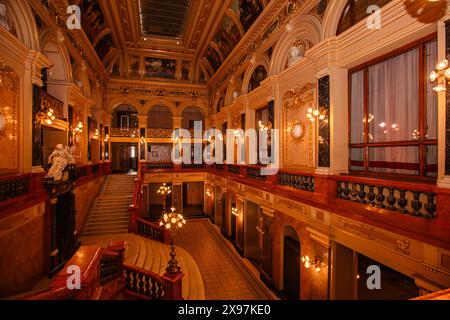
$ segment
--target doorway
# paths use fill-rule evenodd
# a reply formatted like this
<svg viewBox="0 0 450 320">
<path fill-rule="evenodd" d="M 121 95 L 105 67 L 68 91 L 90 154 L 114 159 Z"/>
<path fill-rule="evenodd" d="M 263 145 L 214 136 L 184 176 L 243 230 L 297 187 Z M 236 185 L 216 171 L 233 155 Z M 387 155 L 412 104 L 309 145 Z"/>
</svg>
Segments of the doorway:
<svg viewBox="0 0 450 320">
<path fill-rule="evenodd" d="M 112 168 L 114 173 L 132 173 L 137 171 L 138 161 L 137 155 L 138 151 L 138 147 L 136 143 L 112 143 Z"/>
<path fill-rule="evenodd" d="M 185 218 L 190 219 L 197 218 L 201 218 L 205 217 L 203 205 L 204 205 L 204 182 L 184 182 L 183 185 L 183 214 Z"/>
<path fill-rule="evenodd" d="M 284 230 L 284 236 L 283 243 L 284 247 L 283 268 L 283 297 L 288 300 L 299 300 L 300 296 L 300 251 L 301 253 L 300 242 L 296 232 L 291 226 L 286 226 Z"/>
<path fill-rule="evenodd" d="M 250 201 L 246 200 L 244 206 L 245 210 L 244 215 L 244 257 L 250 260 L 254 264 L 259 270 L 261 266 L 262 256 L 262 241 L 260 230 L 260 220 L 261 212 L 259 205 Z"/>
</svg>

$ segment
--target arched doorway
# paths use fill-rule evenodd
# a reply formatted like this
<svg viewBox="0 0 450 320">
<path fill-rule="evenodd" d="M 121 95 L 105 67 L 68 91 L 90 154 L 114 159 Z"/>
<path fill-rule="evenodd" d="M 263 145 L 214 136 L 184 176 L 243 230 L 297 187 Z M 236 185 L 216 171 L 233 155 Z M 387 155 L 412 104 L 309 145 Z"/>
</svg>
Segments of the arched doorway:
<svg viewBox="0 0 450 320">
<path fill-rule="evenodd" d="M 299 300 L 300 296 L 300 257 L 301 247 L 299 239 L 296 231 L 290 226 L 285 226 L 283 232 L 283 287 L 284 289 L 282 293 L 283 298 L 289 300 Z"/>
</svg>

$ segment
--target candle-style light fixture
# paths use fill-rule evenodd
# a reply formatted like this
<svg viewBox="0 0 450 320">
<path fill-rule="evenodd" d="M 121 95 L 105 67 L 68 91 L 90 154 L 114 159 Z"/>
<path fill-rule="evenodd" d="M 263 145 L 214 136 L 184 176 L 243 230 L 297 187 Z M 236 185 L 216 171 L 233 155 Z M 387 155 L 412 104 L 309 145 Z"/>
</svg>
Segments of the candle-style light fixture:
<svg viewBox="0 0 450 320">
<path fill-rule="evenodd" d="M 433 83 L 437 82 L 437 85 L 432 89 L 436 92 L 439 92 L 446 91 L 447 82 L 449 82 L 450 80 L 450 70 L 449 63 L 448 59 L 443 59 L 436 64 L 436 69 L 431 72 L 429 76 L 430 81 Z"/>
<path fill-rule="evenodd" d="M 315 257 L 314 260 L 307 255 L 301 257 L 301 261 L 305 268 L 309 269 L 313 267 L 316 272 L 320 272 L 321 271 L 324 264 L 319 257 Z"/>
<path fill-rule="evenodd" d="M 171 242 L 170 259 L 166 268 L 166 272 L 171 276 L 175 275 L 181 271 L 181 269 L 175 257 L 176 257 L 175 247 L 174 243 L 176 232 L 182 228 L 186 223 L 184 218 L 181 214 L 175 213 L 176 209 L 172 207 L 170 213 L 164 213 L 161 218 L 160 222 L 160 226 L 163 227 L 170 232 L 171 236 Z"/>
<path fill-rule="evenodd" d="M 234 216 L 238 217 L 239 215 L 238 210 L 236 206 L 232 206 L 232 207 L 231 211 Z"/>
<path fill-rule="evenodd" d="M 169 194 L 171 194 L 172 191 L 170 186 L 166 186 L 168 185 L 165 183 L 163 183 L 163 185 L 159 187 L 158 191 L 157 189 L 157 194 L 161 195 L 163 198 L 163 213 L 165 213 L 166 207 L 166 199 Z"/>
<path fill-rule="evenodd" d="M 309 108 L 308 109 L 307 117 L 311 122 L 315 122 L 317 120 L 324 120 L 326 116 L 324 112 L 323 112 L 319 109 L 314 109 L 311 107 Z"/>
<path fill-rule="evenodd" d="M 41 109 L 38 113 L 37 111 L 36 118 L 37 122 L 43 122 L 47 125 L 51 125 L 56 118 L 56 117 L 52 108 L 47 108 L 49 109 Z"/>
</svg>

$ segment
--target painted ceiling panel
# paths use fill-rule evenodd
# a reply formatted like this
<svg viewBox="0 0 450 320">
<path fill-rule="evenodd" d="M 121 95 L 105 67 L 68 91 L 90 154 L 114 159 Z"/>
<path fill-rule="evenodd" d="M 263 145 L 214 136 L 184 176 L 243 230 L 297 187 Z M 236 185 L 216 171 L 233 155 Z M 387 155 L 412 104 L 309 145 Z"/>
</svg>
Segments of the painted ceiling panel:
<svg viewBox="0 0 450 320">
<path fill-rule="evenodd" d="M 181 38 L 183 34 L 187 16 L 189 10 L 190 0 L 140 0 L 140 8 L 141 30 L 143 35 L 159 36 L 173 38 Z"/>
</svg>

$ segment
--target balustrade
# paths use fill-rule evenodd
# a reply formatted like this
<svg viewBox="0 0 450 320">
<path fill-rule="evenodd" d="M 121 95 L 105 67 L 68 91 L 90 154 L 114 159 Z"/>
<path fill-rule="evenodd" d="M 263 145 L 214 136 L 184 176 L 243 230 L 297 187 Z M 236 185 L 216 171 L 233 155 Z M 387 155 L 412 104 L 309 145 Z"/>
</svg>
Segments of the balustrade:
<svg viewBox="0 0 450 320">
<path fill-rule="evenodd" d="M 431 219 L 436 217 L 436 193 L 429 191 L 411 190 L 396 187 L 371 184 L 363 182 L 343 181 L 337 180 L 336 190 L 338 198 L 389 210 L 424 218 Z"/>
<path fill-rule="evenodd" d="M 162 278 L 158 275 L 152 272 L 132 266 L 126 265 L 124 266 L 126 277 L 126 290 L 132 293 L 134 293 L 152 300 L 159 300 L 163 299 L 165 295 L 164 288 L 164 282 Z"/>
<path fill-rule="evenodd" d="M 28 193 L 29 189 L 29 185 L 32 177 L 28 175 L 26 176 L 9 177 L 2 180 L 0 180 L 0 202 L 8 199 L 15 198 Z"/>
<path fill-rule="evenodd" d="M 137 128 L 128 128 L 124 127 L 126 128 L 110 128 L 110 137 L 114 137 L 135 138 L 139 138 L 139 129 Z"/>
<path fill-rule="evenodd" d="M 279 185 L 290 187 L 300 190 L 306 191 L 315 192 L 315 178 L 312 176 L 283 172 L 279 172 L 278 176 L 278 180 L 277 180 Z"/>
</svg>

